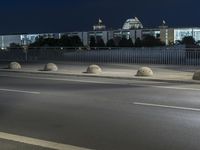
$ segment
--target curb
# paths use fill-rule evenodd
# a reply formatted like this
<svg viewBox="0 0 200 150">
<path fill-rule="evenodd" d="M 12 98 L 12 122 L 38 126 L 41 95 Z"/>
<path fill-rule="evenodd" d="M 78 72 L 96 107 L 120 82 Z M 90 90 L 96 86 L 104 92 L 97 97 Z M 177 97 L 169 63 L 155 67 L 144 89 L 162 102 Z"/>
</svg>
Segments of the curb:
<svg viewBox="0 0 200 150">
<path fill-rule="evenodd" d="M 52 75 L 63 76 L 67 76 L 84 77 L 92 77 L 99 78 L 116 79 L 120 79 L 131 80 L 148 81 L 162 82 L 175 83 L 193 84 L 200 84 L 200 81 L 194 80 L 189 81 L 185 80 L 179 80 L 163 79 L 154 79 L 143 77 L 137 77 L 133 76 L 133 78 L 129 77 L 125 77 L 109 76 L 104 76 L 88 74 L 76 74 L 70 73 L 72 74 L 68 73 L 69 74 L 65 73 L 50 72 L 32 71 L 28 71 L 16 70 L 12 70 L 0 69 L 0 72 L 7 72 L 12 73 L 31 74 L 48 75 Z"/>
</svg>

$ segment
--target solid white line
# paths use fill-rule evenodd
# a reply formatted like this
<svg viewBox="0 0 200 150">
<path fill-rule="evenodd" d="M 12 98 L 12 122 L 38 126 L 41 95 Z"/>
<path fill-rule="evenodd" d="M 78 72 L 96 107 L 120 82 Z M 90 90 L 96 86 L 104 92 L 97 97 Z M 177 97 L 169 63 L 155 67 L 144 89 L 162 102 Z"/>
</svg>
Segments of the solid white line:
<svg viewBox="0 0 200 150">
<path fill-rule="evenodd" d="M 182 90 L 189 90 L 196 91 L 200 91 L 200 89 L 194 88 L 178 87 L 166 86 L 151 86 L 149 87 L 158 88 L 169 89 Z"/>
<path fill-rule="evenodd" d="M 1 75 L 0 76 L 6 77 L 17 78 L 35 79 L 42 80 L 47 80 L 60 81 L 64 81 L 75 82 L 90 83 L 105 84 L 114 84 L 116 83 L 108 82 L 95 81 L 89 80 L 84 80 L 70 79 L 59 79 L 61 78 L 57 79 L 59 78 L 44 77 L 34 77 L 20 76 L 16 76 L 8 75 L 10 76 L 5 75 L 7 76 Z"/>
<path fill-rule="evenodd" d="M 145 106 L 154 107 L 167 108 L 174 109 L 185 110 L 192 111 L 196 111 L 200 112 L 200 109 L 196 108 L 182 107 L 175 106 L 165 105 L 156 104 L 146 103 L 135 102 L 132 104 L 137 105 Z"/>
<path fill-rule="evenodd" d="M 5 76 L 4 75 L 0 75 L 0 76 L 6 77 L 19 78 L 35 79 L 42 80 L 46 80 L 61 81 L 77 82 L 84 83 L 89 83 L 104 84 L 122 85 L 121 83 L 105 82 L 98 81 L 86 80 L 69 79 L 62 79 L 47 77 L 49 78 L 43 77 L 34 77 L 20 76 L 16 76 L 8 75 L 10 76 L 5 75 Z M 147 84 L 139 84 L 131 83 L 128 85 L 134 85 L 142 87 L 150 87 L 154 88 L 167 89 L 182 90 L 198 91 L 200 91 L 200 89 L 198 88 L 188 88 L 184 87 L 170 86 L 159 86 Z M 162 82 L 155 82 L 158 83 L 164 83 Z"/>
<path fill-rule="evenodd" d="M 38 94 L 36 95 L 40 94 L 40 92 L 30 91 L 19 90 L 11 89 L 0 89 L 0 91 L 11 92 L 23 93 L 30 94 Z"/>
<path fill-rule="evenodd" d="M 22 136 L 0 132 L 0 139 L 8 140 L 21 143 L 28 144 L 36 146 L 40 146 L 40 147 L 52 149 L 59 150 L 90 150 L 86 148 L 83 148 L 75 146 L 64 144 L 48 141 L 38 139 Z"/>
<path fill-rule="evenodd" d="M 48 78 L 34 77 L 33 78 L 31 77 L 29 78 L 35 79 L 44 80 L 48 80 L 63 81 L 76 82 L 85 83 L 89 83 L 104 84 L 113 84 L 111 82 L 107 82 L 93 81 L 89 80 L 91 81 L 87 80 L 83 80 L 69 79 L 62 79 L 52 78 Z"/>
</svg>

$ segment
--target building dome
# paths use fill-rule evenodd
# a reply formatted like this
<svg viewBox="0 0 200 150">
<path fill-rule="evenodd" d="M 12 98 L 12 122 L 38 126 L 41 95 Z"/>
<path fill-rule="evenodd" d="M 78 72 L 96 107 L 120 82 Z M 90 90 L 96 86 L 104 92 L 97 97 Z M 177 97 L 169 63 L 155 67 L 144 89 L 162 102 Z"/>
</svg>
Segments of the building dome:
<svg viewBox="0 0 200 150">
<path fill-rule="evenodd" d="M 126 30 L 133 29 L 139 29 L 143 28 L 143 25 L 142 24 L 136 16 L 135 18 L 133 18 L 126 20 L 126 22 L 124 24 L 122 29 Z"/>
</svg>

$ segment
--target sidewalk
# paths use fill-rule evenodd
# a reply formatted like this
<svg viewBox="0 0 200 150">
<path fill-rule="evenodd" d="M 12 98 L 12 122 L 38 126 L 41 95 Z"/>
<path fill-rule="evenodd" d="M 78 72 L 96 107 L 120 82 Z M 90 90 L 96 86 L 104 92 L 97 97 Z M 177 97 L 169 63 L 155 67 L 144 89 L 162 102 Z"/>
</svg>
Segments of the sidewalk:
<svg viewBox="0 0 200 150">
<path fill-rule="evenodd" d="M 88 74 L 84 73 L 89 65 L 91 64 L 87 63 L 76 63 L 62 62 L 58 62 L 54 63 L 58 65 L 58 71 L 56 72 L 47 72 L 41 71 L 44 67 L 45 63 L 38 63 L 22 64 L 22 69 L 20 70 L 12 70 L 4 69 L 2 68 L 6 68 L 8 64 L 0 64 L 0 71 L 9 72 L 31 73 L 44 74 L 61 75 L 82 76 L 92 76 L 96 77 L 115 78 L 130 79 L 147 80 L 156 81 L 173 82 L 194 83 L 200 83 L 200 81 L 196 81 L 192 80 L 193 73 L 197 70 L 198 70 L 199 67 L 179 66 L 156 65 L 139 65 L 107 64 L 101 64 L 100 66 L 102 67 L 103 73 L 99 75 Z M 138 68 L 143 67 L 141 66 L 146 66 L 151 68 L 154 72 L 154 76 L 152 77 L 136 77 L 135 75 L 137 72 Z"/>
</svg>

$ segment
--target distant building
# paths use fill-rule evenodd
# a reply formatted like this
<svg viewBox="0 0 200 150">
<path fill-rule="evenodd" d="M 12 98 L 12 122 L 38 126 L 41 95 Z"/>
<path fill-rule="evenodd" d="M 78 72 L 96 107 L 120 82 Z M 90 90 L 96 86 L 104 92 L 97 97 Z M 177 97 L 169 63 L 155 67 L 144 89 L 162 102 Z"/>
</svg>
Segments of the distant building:
<svg viewBox="0 0 200 150">
<path fill-rule="evenodd" d="M 135 18 L 127 19 L 122 28 L 123 30 L 138 29 L 142 29 L 143 27 L 142 23 L 140 21 L 136 16 Z"/>
<path fill-rule="evenodd" d="M 172 45 L 177 43 L 187 36 L 191 36 L 195 39 L 196 43 L 200 41 L 200 27 L 191 27 L 171 28 L 167 26 L 165 21 L 162 22 L 161 26 L 160 26 L 156 28 L 144 28 L 142 24 L 136 16 L 134 19 L 127 19 L 122 28 L 123 29 L 111 30 L 106 30 L 106 27 L 101 19 L 100 18 L 97 24 L 93 26 L 93 30 L 91 31 L 77 32 L 55 33 L 30 34 L 8 35 L 0 35 L 0 43 L 1 49 L 5 49 L 10 46 L 11 43 L 13 43 L 21 45 L 30 45 L 30 44 L 35 42 L 38 37 L 49 38 L 54 38 L 58 39 L 65 35 L 72 37 L 73 36 L 78 36 L 81 40 L 82 41 L 84 46 L 86 46 L 90 45 L 90 40 L 93 36 L 96 40 L 101 39 L 103 40 L 105 44 L 111 39 L 115 39 L 114 40 L 116 44 L 123 38 L 130 39 L 135 43 L 136 39 L 143 39 L 147 36 L 149 35 L 154 36 L 154 37 L 159 39 L 167 45 Z"/>
<path fill-rule="evenodd" d="M 4 35 L 0 36 L 0 45 L 2 50 L 5 49 L 10 46 L 10 44 L 14 43 L 17 44 L 21 45 L 22 43 L 21 44 L 22 40 L 21 42 L 21 36 L 19 35 Z"/>
<path fill-rule="evenodd" d="M 95 31 L 102 30 L 106 30 L 106 26 L 104 25 L 102 20 L 100 18 L 97 24 L 93 26 L 93 30 Z"/>
<path fill-rule="evenodd" d="M 21 44 L 24 45 L 29 45 L 35 42 L 36 40 L 39 36 L 39 34 L 28 34 L 26 35 L 21 35 Z"/>
<path fill-rule="evenodd" d="M 57 39 L 61 37 L 60 33 L 45 33 L 41 34 L 26 34 L 10 35 L 0 35 L 0 48 L 3 49 L 7 49 L 10 45 L 10 44 L 14 43 L 19 45 L 23 45 L 26 46 L 31 44 L 35 42 L 37 38 L 41 37 L 46 38 L 55 38 Z"/>
<path fill-rule="evenodd" d="M 168 45 L 176 44 L 180 41 L 185 37 L 190 36 L 192 36 L 196 42 L 199 42 L 200 40 L 200 28 L 198 27 L 189 27 L 185 28 L 181 27 L 182 28 L 170 28 L 160 29 L 161 35 L 160 37 L 161 41 L 165 42 L 166 45 Z"/>
</svg>

